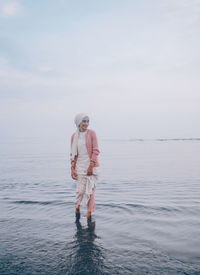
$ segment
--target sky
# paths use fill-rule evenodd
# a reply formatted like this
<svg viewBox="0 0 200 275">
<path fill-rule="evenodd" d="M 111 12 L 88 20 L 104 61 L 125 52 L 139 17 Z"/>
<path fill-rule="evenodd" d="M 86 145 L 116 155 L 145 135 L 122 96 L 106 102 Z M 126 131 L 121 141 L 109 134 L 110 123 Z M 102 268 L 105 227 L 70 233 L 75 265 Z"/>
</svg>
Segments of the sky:
<svg viewBox="0 0 200 275">
<path fill-rule="evenodd" d="M 87 113 L 90 118 L 90 128 L 96 131 L 99 137 L 103 139 L 160 138 L 196 138 L 200 136 L 200 0 L 98 0 L 45 0 L 41 1 L 29 0 L 0 0 L 0 119 L 1 135 L 0 140 L 13 140 L 21 138 L 68 138 L 75 130 L 74 118 L 77 113 Z"/>
</svg>

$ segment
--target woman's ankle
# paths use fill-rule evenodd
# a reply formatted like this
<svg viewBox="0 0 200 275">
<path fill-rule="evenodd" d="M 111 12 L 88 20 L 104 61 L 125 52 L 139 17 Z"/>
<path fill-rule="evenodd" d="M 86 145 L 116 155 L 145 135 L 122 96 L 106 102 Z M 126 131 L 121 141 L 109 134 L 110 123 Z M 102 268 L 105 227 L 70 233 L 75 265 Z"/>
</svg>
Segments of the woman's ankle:
<svg viewBox="0 0 200 275">
<path fill-rule="evenodd" d="M 87 211 L 86 217 L 89 218 L 91 215 L 91 211 Z"/>
</svg>

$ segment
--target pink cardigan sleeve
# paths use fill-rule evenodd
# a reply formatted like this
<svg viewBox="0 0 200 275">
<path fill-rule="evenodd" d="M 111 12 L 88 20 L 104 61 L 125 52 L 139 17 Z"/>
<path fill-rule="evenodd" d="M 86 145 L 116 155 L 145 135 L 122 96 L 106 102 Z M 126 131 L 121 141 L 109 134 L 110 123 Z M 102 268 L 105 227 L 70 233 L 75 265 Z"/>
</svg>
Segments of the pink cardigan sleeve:
<svg viewBox="0 0 200 275">
<path fill-rule="evenodd" d="M 71 136 L 71 141 L 70 148 L 71 150 L 72 149 L 72 145 L 75 133 Z M 72 161 L 72 154 L 70 149 L 70 160 Z"/>
<path fill-rule="evenodd" d="M 97 139 L 96 134 L 93 130 L 92 133 L 92 153 L 91 160 L 95 162 L 97 162 L 97 156 L 98 156 L 100 152 L 98 147 L 98 143 Z"/>
</svg>

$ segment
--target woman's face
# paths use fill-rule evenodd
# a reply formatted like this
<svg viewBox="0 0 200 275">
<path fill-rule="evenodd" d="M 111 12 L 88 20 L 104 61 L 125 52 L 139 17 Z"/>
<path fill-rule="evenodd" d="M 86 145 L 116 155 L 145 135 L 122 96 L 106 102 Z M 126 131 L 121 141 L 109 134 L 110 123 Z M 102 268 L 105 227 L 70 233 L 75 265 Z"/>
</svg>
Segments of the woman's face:
<svg viewBox="0 0 200 275">
<path fill-rule="evenodd" d="M 79 126 L 79 130 L 82 132 L 86 131 L 88 127 L 89 123 L 89 117 L 87 116 L 83 118 L 82 121 Z"/>
</svg>

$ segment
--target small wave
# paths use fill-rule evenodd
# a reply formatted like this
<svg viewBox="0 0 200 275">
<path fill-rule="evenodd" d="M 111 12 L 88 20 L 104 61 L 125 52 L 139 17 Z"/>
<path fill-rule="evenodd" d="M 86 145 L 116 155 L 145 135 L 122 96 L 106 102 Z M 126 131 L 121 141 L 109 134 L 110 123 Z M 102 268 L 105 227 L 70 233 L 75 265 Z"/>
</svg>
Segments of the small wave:
<svg viewBox="0 0 200 275">
<path fill-rule="evenodd" d="M 161 211 L 170 212 L 178 211 L 179 213 L 179 209 L 172 207 L 155 206 L 154 206 L 139 204 L 125 204 L 130 207 L 139 208 L 148 209 Z"/>
<path fill-rule="evenodd" d="M 118 204 L 112 203 L 110 204 L 98 204 L 98 206 L 103 207 L 117 208 L 120 209 L 127 210 L 131 208 L 142 209 L 147 211 L 151 211 L 168 212 L 180 212 L 180 209 L 172 207 L 154 206 L 147 205 L 141 204 L 135 204 L 127 203 L 129 204 L 124 203 Z"/>
<path fill-rule="evenodd" d="M 67 203 L 59 200 L 49 201 L 37 201 L 23 200 L 19 200 L 21 201 L 16 201 L 10 202 L 16 204 L 20 204 L 35 205 L 62 205 Z"/>
</svg>

